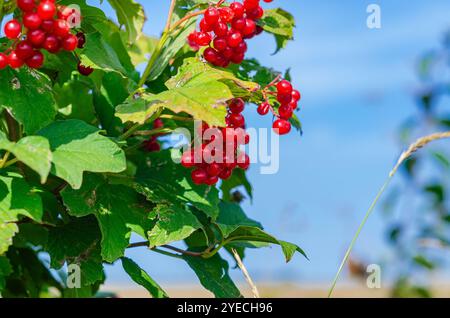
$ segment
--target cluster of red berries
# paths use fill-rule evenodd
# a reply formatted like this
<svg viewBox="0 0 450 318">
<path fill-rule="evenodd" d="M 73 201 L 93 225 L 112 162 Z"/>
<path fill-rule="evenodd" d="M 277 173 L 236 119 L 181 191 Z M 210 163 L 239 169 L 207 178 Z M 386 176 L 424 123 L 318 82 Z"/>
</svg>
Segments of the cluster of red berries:
<svg viewBox="0 0 450 318">
<path fill-rule="evenodd" d="M 0 53 L 0 70 L 8 66 L 14 69 L 19 68 L 26 64 L 28 67 L 36 69 L 41 68 L 44 62 L 44 56 L 41 51 L 42 49 L 47 51 L 52 54 L 56 54 L 62 50 L 73 51 L 77 48 L 83 48 L 86 41 L 84 34 L 80 32 L 76 35 L 72 34 L 70 20 L 76 15 L 80 18 L 80 13 L 71 8 L 63 6 L 57 6 L 54 0 L 45 0 L 41 1 L 33 0 L 17 0 L 17 6 L 22 12 L 22 22 L 13 19 L 6 23 L 4 28 L 4 32 L 7 38 L 14 41 L 8 55 L 4 53 Z M 93 69 L 80 64 L 77 66 L 81 74 L 86 75 L 92 73 Z"/>
<path fill-rule="evenodd" d="M 205 11 L 204 16 L 200 22 L 200 31 L 195 31 L 189 35 L 188 40 L 189 45 L 195 49 L 208 46 L 205 50 L 203 54 L 204 59 L 215 66 L 226 67 L 231 63 L 237 64 L 241 64 L 245 57 L 247 50 L 247 46 L 246 39 L 250 39 L 259 34 L 263 31 L 261 27 L 257 25 L 257 21 L 263 17 L 264 11 L 260 5 L 260 0 L 244 0 L 243 3 L 238 2 L 234 2 L 228 7 L 210 7 Z M 266 2 L 272 2 L 272 0 L 263 0 Z"/>
<path fill-rule="evenodd" d="M 216 185 L 219 179 L 225 180 L 231 177 L 234 169 L 238 168 L 246 170 L 250 167 L 250 160 L 249 156 L 240 150 L 240 146 L 250 143 L 250 137 L 245 130 L 245 120 L 242 114 L 245 107 L 244 101 L 238 98 L 233 100 L 229 103 L 227 120 L 227 127 L 223 128 L 210 128 L 205 122 L 201 128 L 202 141 L 201 146 L 184 152 L 181 159 L 181 164 L 187 168 L 194 168 L 191 173 L 192 180 L 196 184 Z"/>
<path fill-rule="evenodd" d="M 277 114 L 273 108 L 268 101 L 265 102 L 259 105 L 257 111 L 261 116 L 267 115 L 272 110 L 273 115 L 277 117 L 273 124 L 273 128 L 275 132 L 281 135 L 288 134 L 291 130 L 291 124 L 289 121 L 292 117 L 294 111 L 298 108 L 298 104 L 301 98 L 301 95 L 299 91 L 293 88 L 292 84 L 286 80 L 282 80 L 276 84 L 276 92 L 269 92 L 276 95 L 277 100 L 280 104 Z"/>
</svg>

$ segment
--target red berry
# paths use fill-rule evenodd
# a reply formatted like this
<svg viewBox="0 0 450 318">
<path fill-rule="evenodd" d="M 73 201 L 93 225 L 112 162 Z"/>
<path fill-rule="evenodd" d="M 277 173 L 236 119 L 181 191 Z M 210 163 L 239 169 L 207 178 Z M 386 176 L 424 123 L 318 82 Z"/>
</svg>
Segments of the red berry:
<svg viewBox="0 0 450 318">
<path fill-rule="evenodd" d="M 15 50 L 11 51 L 8 57 L 8 63 L 11 68 L 16 69 L 22 67 L 24 63 L 24 61 L 18 57 L 15 51 L 13 51 Z"/>
<path fill-rule="evenodd" d="M 94 69 L 88 66 L 85 66 L 80 63 L 82 62 L 79 62 L 78 66 L 78 70 L 81 75 L 88 76 L 93 73 Z"/>
<path fill-rule="evenodd" d="M 18 38 L 21 33 L 22 27 L 20 23 L 16 20 L 13 19 L 5 24 L 4 28 L 4 32 L 7 38 L 10 39 L 14 39 Z"/>
<path fill-rule="evenodd" d="M 238 32 L 232 32 L 232 33 L 228 35 L 227 40 L 227 44 L 232 48 L 234 48 L 238 46 L 243 40 L 242 35 Z"/>
<path fill-rule="evenodd" d="M 23 17 L 23 23 L 26 28 L 30 30 L 34 30 L 39 28 L 41 26 L 42 22 L 42 21 L 41 17 L 37 14 L 32 12 L 27 12 Z"/>
<path fill-rule="evenodd" d="M 36 50 L 31 57 L 26 60 L 26 63 L 28 67 L 36 69 L 41 68 L 44 62 L 44 56 L 41 52 Z"/>
<path fill-rule="evenodd" d="M 65 50 L 68 51 L 73 51 L 77 48 L 78 44 L 78 38 L 74 35 L 70 34 L 62 41 L 62 45 Z"/>
<path fill-rule="evenodd" d="M 244 6 L 247 11 L 249 10 L 256 9 L 259 5 L 259 0 L 244 0 L 243 4 Z"/>
<path fill-rule="evenodd" d="M 301 93 L 297 90 L 293 90 L 292 92 L 292 96 L 293 100 L 297 101 L 297 102 L 301 100 Z"/>
<path fill-rule="evenodd" d="M 298 102 L 293 99 L 289 104 L 288 104 L 291 109 L 293 110 L 297 109 L 298 105 Z"/>
<path fill-rule="evenodd" d="M 205 46 L 209 45 L 211 41 L 211 37 L 209 33 L 202 32 L 198 32 L 196 35 L 196 43 L 200 46 Z"/>
<path fill-rule="evenodd" d="M 214 33 L 219 37 L 223 37 L 227 35 L 229 30 L 227 24 L 219 21 L 215 26 L 214 29 Z"/>
<path fill-rule="evenodd" d="M 240 114 L 233 114 L 233 113 L 229 115 L 229 119 L 231 123 L 232 126 L 236 128 L 241 128 L 245 126 L 245 117 Z"/>
<path fill-rule="evenodd" d="M 203 32 L 209 32 L 213 31 L 214 27 L 214 25 L 208 24 L 205 19 L 202 19 L 200 22 L 200 30 Z"/>
<path fill-rule="evenodd" d="M 232 113 L 239 114 L 243 112 L 245 108 L 245 102 L 240 98 L 236 98 L 232 100 L 229 105 L 229 108 Z"/>
<path fill-rule="evenodd" d="M 263 102 L 265 103 L 260 104 L 257 110 L 258 114 L 263 115 L 261 116 L 267 115 L 271 107 L 269 103 L 267 102 Z"/>
<path fill-rule="evenodd" d="M 41 29 L 44 30 L 44 31 L 49 33 L 53 32 L 54 22 L 54 20 L 44 20 L 43 22 L 42 20 Z"/>
<path fill-rule="evenodd" d="M 277 84 L 277 88 L 278 94 L 284 95 L 291 95 L 293 90 L 292 84 L 288 81 L 286 80 L 282 80 Z"/>
<path fill-rule="evenodd" d="M 273 129 L 277 134 L 282 135 L 288 134 L 291 130 L 291 124 L 287 120 L 281 119 L 277 119 L 273 124 Z"/>
<path fill-rule="evenodd" d="M 220 164 L 216 163 L 211 163 L 211 164 L 207 166 L 206 170 L 209 176 L 213 177 L 217 177 L 222 171 L 223 170 Z"/>
<path fill-rule="evenodd" d="M 195 169 L 197 170 L 193 170 L 191 174 L 192 179 L 195 184 L 200 185 L 204 183 L 205 183 L 208 178 L 208 175 L 206 171 L 202 169 Z"/>
<path fill-rule="evenodd" d="M 232 21 L 234 17 L 234 12 L 231 8 L 227 7 L 221 7 L 219 10 L 220 18 L 223 22 L 227 23 Z"/>
<path fill-rule="evenodd" d="M 244 53 L 246 52 L 248 48 L 246 42 L 245 41 L 241 42 L 235 49 L 234 47 L 234 52 L 239 54 L 240 53 Z"/>
<path fill-rule="evenodd" d="M 246 170 L 250 167 L 250 159 L 248 155 L 244 153 L 240 153 L 237 158 L 237 164 L 241 169 Z"/>
<path fill-rule="evenodd" d="M 30 42 L 29 42 L 25 40 L 20 42 L 19 42 L 16 47 L 15 51 L 19 59 L 24 60 L 28 59 L 29 58 L 33 55 L 33 47 Z"/>
<path fill-rule="evenodd" d="M 259 6 L 258 7 L 254 9 L 247 12 L 247 17 L 253 20 L 258 20 L 262 18 L 264 14 L 264 10 Z"/>
<path fill-rule="evenodd" d="M 214 64 L 217 59 L 217 51 L 212 48 L 207 48 L 204 52 L 204 56 L 205 60 L 209 62 L 210 63 Z"/>
<path fill-rule="evenodd" d="M 37 9 L 37 12 L 41 19 L 43 20 L 52 19 L 55 15 L 56 11 L 56 7 L 54 3 L 55 2 L 49 1 L 51 0 L 47 0 L 40 3 Z"/>
<path fill-rule="evenodd" d="M 285 94 L 278 92 L 277 96 L 277 100 L 282 104 L 288 104 L 292 101 L 292 97 L 291 93 L 287 94 Z"/>
<path fill-rule="evenodd" d="M 242 29 L 242 34 L 245 36 L 251 36 L 255 34 L 256 32 L 256 24 L 253 20 L 249 19 L 245 19 L 244 27 Z"/>
<path fill-rule="evenodd" d="M 70 26 L 68 22 L 64 20 L 60 19 L 58 19 L 54 21 L 53 32 L 56 36 L 58 36 L 62 38 L 66 37 L 69 34 L 70 30 Z"/>
<path fill-rule="evenodd" d="M 206 179 L 205 184 L 206 184 L 210 186 L 216 185 L 219 180 L 218 176 L 210 176 Z"/>
<path fill-rule="evenodd" d="M 1 70 L 7 67 L 8 65 L 8 58 L 5 54 L 1 53 L 0 54 L 0 70 Z"/>
<path fill-rule="evenodd" d="M 225 169 L 220 173 L 219 178 L 223 180 L 226 180 L 230 178 L 232 174 L 232 170 L 227 168 L 228 169 Z"/>
<path fill-rule="evenodd" d="M 210 7 L 205 11 L 204 18 L 207 24 L 214 26 L 219 20 L 220 14 L 218 9 L 213 7 Z"/>
<path fill-rule="evenodd" d="M 35 5 L 34 0 L 17 0 L 17 5 L 22 11 L 26 12 L 33 11 L 33 10 L 35 7 Z"/>
<path fill-rule="evenodd" d="M 60 49 L 60 45 L 59 41 L 57 37 L 53 35 L 48 35 L 45 40 L 43 44 L 43 48 L 49 52 L 52 53 L 57 53 Z"/>
<path fill-rule="evenodd" d="M 84 46 L 86 42 L 86 38 L 84 33 L 80 32 L 76 34 L 78 41 L 78 48 L 84 48 Z"/>
<path fill-rule="evenodd" d="M 243 61 L 245 57 L 245 54 L 243 53 L 235 53 L 230 59 L 232 63 L 237 64 L 241 64 Z"/>
<path fill-rule="evenodd" d="M 144 147 L 146 151 L 151 152 L 159 152 L 161 149 L 161 145 L 156 141 L 152 140 L 144 144 Z"/>
<path fill-rule="evenodd" d="M 227 43 L 226 39 L 220 37 L 216 37 L 213 42 L 214 48 L 219 51 L 222 51 L 226 49 L 227 47 Z"/>
<path fill-rule="evenodd" d="M 193 153 L 189 151 L 188 151 L 184 153 L 183 154 L 181 158 L 181 165 L 186 168 L 191 168 L 195 166 L 195 157 Z"/>
<path fill-rule="evenodd" d="M 291 118 L 293 114 L 293 109 L 288 105 L 282 105 L 279 109 L 278 111 L 279 115 L 282 119 L 286 119 L 286 120 Z"/>
<path fill-rule="evenodd" d="M 44 42 L 46 38 L 46 35 L 44 31 L 40 29 L 36 29 L 38 30 L 33 30 L 28 32 L 27 38 L 30 43 L 36 48 L 40 48 Z"/>
<path fill-rule="evenodd" d="M 244 16 L 245 10 L 244 6 L 240 3 L 238 2 L 234 2 L 230 5 L 230 9 L 232 9 L 234 13 L 235 18 L 240 18 Z"/>
</svg>

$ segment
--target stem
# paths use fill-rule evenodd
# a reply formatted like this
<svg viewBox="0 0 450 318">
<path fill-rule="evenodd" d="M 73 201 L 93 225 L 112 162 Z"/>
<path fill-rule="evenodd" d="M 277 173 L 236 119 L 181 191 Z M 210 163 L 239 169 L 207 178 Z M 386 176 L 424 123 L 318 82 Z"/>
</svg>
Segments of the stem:
<svg viewBox="0 0 450 318">
<path fill-rule="evenodd" d="M 4 168 L 5 165 L 10 155 L 10 153 L 8 150 L 4 155 L 1 161 L 0 162 L 0 169 Z"/>
<path fill-rule="evenodd" d="M 164 33 L 168 32 L 169 29 L 170 31 L 171 22 L 176 3 L 176 0 L 172 0 L 171 3 L 167 20 L 166 25 L 164 29 Z"/>
<path fill-rule="evenodd" d="M 118 138 L 120 142 L 127 139 L 133 135 L 136 131 L 140 129 L 140 128 L 143 124 L 138 123 L 138 124 L 133 125 L 133 126 Z"/>
<path fill-rule="evenodd" d="M 379 200 L 389 184 L 393 176 L 390 176 L 386 181 L 379 191 L 375 199 L 366 213 L 365 216 L 357 230 L 357 231 L 352 240 L 339 267 L 338 271 L 334 279 L 331 287 L 328 293 L 328 298 L 331 297 L 341 273 L 352 251 L 355 244 L 359 237 L 361 232 L 368 220 Z"/>
<path fill-rule="evenodd" d="M 20 161 L 16 158 L 14 159 L 13 159 L 5 163 L 2 168 L 6 168 L 10 166 L 15 164 L 16 163 Z"/>
<path fill-rule="evenodd" d="M 174 251 L 183 255 L 186 255 L 196 257 L 200 257 L 204 254 L 201 252 L 192 252 L 184 250 L 168 245 L 163 245 L 159 247 Z M 143 241 L 145 242 L 139 242 L 130 244 L 128 247 L 128 248 L 147 247 L 149 246 L 149 242 L 147 241 Z M 156 251 L 156 248 L 150 248 L 150 250 L 155 251 Z"/>
<path fill-rule="evenodd" d="M 16 120 L 15 120 L 7 109 L 5 109 L 4 113 L 6 122 L 8 127 L 8 131 L 10 140 L 11 141 L 17 142 L 20 138 L 20 128 Z"/>
</svg>

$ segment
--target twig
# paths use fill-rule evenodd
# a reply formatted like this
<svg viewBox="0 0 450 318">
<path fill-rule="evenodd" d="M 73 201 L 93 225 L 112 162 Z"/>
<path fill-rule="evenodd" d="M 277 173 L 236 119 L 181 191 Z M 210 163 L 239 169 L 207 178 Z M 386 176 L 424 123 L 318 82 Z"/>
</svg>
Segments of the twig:
<svg viewBox="0 0 450 318">
<path fill-rule="evenodd" d="M 243 273 L 244 276 L 248 284 L 250 285 L 252 292 L 254 298 L 260 298 L 260 295 L 258 290 L 256 286 L 250 276 L 248 272 L 239 255 L 235 249 L 232 249 L 232 251 L 233 255 L 236 260 L 239 267 Z"/>
<path fill-rule="evenodd" d="M 196 257 L 200 257 L 204 254 L 201 252 L 193 252 L 184 250 L 168 245 L 162 245 L 161 248 L 163 248 L 174 251 L 183 255 L 186 255 Z M 143 241 L 145 242 L 140 242 L 129 244 L 127 248 L 147 247 L 148 248 L 151 250 L 153 250 L 156 248 L 149 248 L 149 242 L 147 241 Z"/>
<path fill-rule="evenodd" d="M 397 163 L 391 171 L 387 179 L 384 184 L 379 191 L 377 195 L 366 213 L 353 238 L 350 244 L 340 265 L 337 273 L 329 290 L 328 295 L 329 299 L 331 297 L 341 273 L 360 234 L 377 204 L 379 200 L 385 191 L 398 170 L 401 165 L 416 152 L 430 143 L 434 141 L 441 140 L 446 138 L 450 138 L 450 131 L 446 132 L 438 133 L 427 136 L 419 139 L 415 142 L 405 151 L 401 155 Z"/>
<path fill-rule="evenodd" d="M 165 28 L 164 27 L 164 32 L 168 32 L 166 31 L 170 30 L 171 22 L 176 3 L 176 0 L 172 0 L 171 3 L 169 11 L 168 17 Z"/>
</svg>

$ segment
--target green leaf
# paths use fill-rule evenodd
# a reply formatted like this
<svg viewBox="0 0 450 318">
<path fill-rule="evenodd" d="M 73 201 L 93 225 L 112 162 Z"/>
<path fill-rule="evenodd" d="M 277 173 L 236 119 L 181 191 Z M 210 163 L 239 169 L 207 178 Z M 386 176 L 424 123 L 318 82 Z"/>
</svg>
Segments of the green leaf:
<svg viewBox="0 0 450 318">
<path fill-rule="evenodd" d="M 170 60 L 186 45 L 186 40 L 190 33 L 195 30 L 196 24 L 196 19 L 191 19 L 184 28 L 180 31 L 170 35 L 166 41 L 160 52 L 159 51 L 148 78 L 148 81 L 153 81 L 159 77 L 164 70 L 169 64 Z"/>
<path fill-rule="evenodd" d="M 232 176 L 228 179 L 223 181 L 221 185 L 221 189 L 223 194 L 223 200 L 228 201 L 232 201 L 232 191 L 240 186 L 244 187 L 251 200 L 253 197 L 253 190 L 252 186 L 248 180 L 245 171 L 241 169 L 237 169 L 233 171 Z"/>
<path fill-rule="evenodd" d="M 156 224 L 152 230 L 148 232 L 149 244 L 151 248 L 158 246 L 165 245 L 173 242 L 180 241 L 188 237 L 198 229 L 202 227 L 201 223 L 198 220 L 191 212 L 182 207 L 173 204 L 171 205 L 159 204 L 152 213 L 156 213 L 158 219 Z"/>
<path fill-rule="evenodd" d="M 114 142 L 107 138 L 100 135 L 98 129 L 83 122 L 78 120 L 68 120 L 64 121 L 57 121 L 40 131 L 39 134 L 45 137 L 49 140 L 51 149 L 53 153 L 53 163 L 51 172 L 57 176 L 67 181 L 75 190 L 81 187 L 84 171 L 95 172 L 110 172 L 117 173 L 126 170 L 126 161 L 124 153 Z"/>
<path fill-rule="evenodd" d="M 183 258 L 194 271 L 203 286 L 214 294 L 218 298 L 240 298 L 242 296 L 239 290 L 231 279 L 228 273 L 229 265 L 225 260 L 221 258 L 219 254 L 217 254 L 212 257 L 207 259 L 199 258 L 200 257 L 183 256 Z"/>
<path fill-rule="evenodd" d="M 153 101 L 149 102 L 143 99 L 139 99 L 117 106 L 115 115 L 124 123 L 130 122 L 137 123 L 142 125 L 150 118 L 161 109 L 160 102 L 158 101 Z"/>
<path fill-rule="evenodd" d="M 6 252 L 12 243 L 12 239 L 17 232 L 18 228 L 16 223 L 19 219 L 21 215 L 32 219 L 38 222 L 42 220 L 43 212 L 42 200 L 41 200 L 40 196 L 33 191 L 20 174 L 8 172 L 0 176 L 0 255 Z"/>
<path fill-rule="evenodd" d="M 136 41 L 142 33 L 143 26 L 146 19 L 143 7 L 139 4 L 132 0 L 107 0 L 116 12 L 118 20 L 120 24 L 125 26 L 128 42 L 130 44 Z"/>
<path fill-rule="evenodd" d="M 3 132 L 0 132 L 0 149 L 6 150 L 12 153 L 17 159 L 25 164 L 35 171 L 40 175 L 42 183 L 45 183 L 51 168 L 52 154 L 50 150 L 50 146 L 48 140 L 43 137 L 37 136 L 31 136 L 22 138 L 16 143 L 9 141 Z"/>
<path fill-rule="evenodd" d="M 286 46 L 289 40 L 293 40 L 293 30 L 295 26 L 295 20 L 293 16 L 289 13 L 283 9 L 277 8 L 278 9 L 265 10 L 264 16 L 259 22 L 265 31 L 274 35 L 276 40 L 277 46 L 276 53 L 280 50 Z"/>
<path fill-rule="evenodd" d="M 52 89 L 50 80 L 44 74 L 25 68 L 18 70 L 6 69 L 2 70 L 0 78 L 0 110 L 4 108 L 8 109 L 15 119 L 23 125 L 25 133 L 32 134 L 44 127 L 53 121 L 56 114 L 55 100 L 52 94 Z"/>
<path fill-rule="evenodd" d="M 129 49 L 129 54 L 133 64 L 136 66 L 140 65 L 142 63 L 146 62 L 153 53 L 158 43 L 158 39 L 142 34 L 131 46 Z"/>
<path fill-rule="evenodd" d="M 247 217 L 242 209 L 238 204 L 234 203 L 224 202 L 220 202 L 219 206 L 220 214 L 216 222 L 222 233 L 225 237 L 229 237 L 231 233 L 237 229 L 242 226 L 254 227 L 262 229 L 262 225 L 260 223 L 253 220 Z"/>
<path fill-rule="evenodd" d="M 103 259 L 108 262 L 113 262 L 124 255 L 125 250 L 129 244 L 130 235 L 132 231 L 140 235 L 145 238 L 147 230 L 151 228 L 151 222 L 149 218 L 150 209 L 144 200 L 135 192 L 132 189 L 122 185 L 111 184 L 108 179 L 98 175 L 88 174 L 80 190 L 75 190 L 67 188 L 61 193 L 64 202 L 70 214 L 77 217 L 82 217 L 93 214 L 97 218 L 102 234 L 101 247 Z"/>
<path fill-rule="evenodd" d="M 121 63 L 120 59 L 112 47 L 106 41 L 104 37 L 98 32 L 94 33 L 88 34 L 86 36 L 86 44 L 84 48 L 80 54 L 81 63 L 86 66 L 107 72 L 116 72 L 120 74 L 125 78 L 128 77 L 129 74 Z"/>
<path fill-rule="evenodd" d="M 271 235 L 265 232 L 261 229 L 256 227 L 250 226 L 241 226 L 227 236 L 225 241 L 227 242 L 260 242 L 273 244 L 280 245 L 285 256 L 286 262 L 289 262 L 292 258 L 295 252 L 298 252 L 307 258 L 307 257 L 303 250 L 299 247 L 293 244 L 284 241 L 280 241 Z"/>
<path fill-rule="evenodd" d="M 164 204 L 175 204 L 180 206 L 187 205 L 192 205 L 213 219 L 219 215 L 218 203 L 219 203 L 218 191 L 215 187 L 201 186 L 195 185 L 192 181 L 190 175 L 190 171 L 179 164 L 175 164 L 172 158 L 172 153 L 175 157 L 176 150 L 170 151 L 165 150 L 157 153 L 152 153 L 145 157 L 141 158 L 142 162 L 138 163 L 138 170 L 136 174 L 136 182 L 135 186 L 136 190 L 144 195 L 152 202 Z"/>
<path fill-rule="evenodd" d="M 425 268 L 425 269 L 432 270 L 435 268 L 435 265 L 430 261 L 423 256 L 422 255 L 418 255 L 413 258 L 413 259 L 416 264 L 421 266 Z"/>
<path fill-rule="evenodd" d="M 101 234 L 95 218 L 87 217 L 83 218 L 77 218 L 62 226 L 51 228 L 49 232 L 46 250 L 51 257 L 51 266 L 56 269 L 60 269 L 65 263 L 70 264 L 76 264 L 80 266 L 81 272 L 81 282 L 83 286 L 88 286 L 93 284 L 98 281 L 103 281 L 105 277 L 103 271 L 102 259 L 100 255 L 100 248 Z"/>
<path fill-rule="evenodd" d="M 55 85 L 54 90 L 56 99 L 60 113 L 63 113 L 67 119 L 78 119 L 93 124 L 96 122 L 96 116 L 93 103 L 93 96 L 91 92 L 92 89 L 88 82 L 73 80 L 60 85 Z"/>
<path fill-rule="evenodd" d="M 132 279 L 136 283 L 142 286 L 155 298 L 170 298 L 167 294 L 153 279 L 132 260 L 128 258 L 124 257 L 121 259 L 123 268 Z"/>
</svg>

